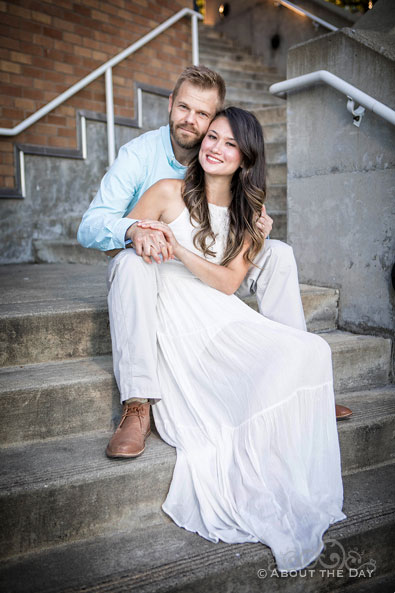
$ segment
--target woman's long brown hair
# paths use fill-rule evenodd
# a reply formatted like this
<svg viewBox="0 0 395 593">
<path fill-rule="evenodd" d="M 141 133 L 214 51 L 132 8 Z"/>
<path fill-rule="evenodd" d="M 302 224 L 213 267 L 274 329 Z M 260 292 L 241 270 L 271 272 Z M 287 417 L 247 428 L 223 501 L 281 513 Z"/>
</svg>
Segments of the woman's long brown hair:
<svg viewBox="0 0 395 593">
<path fill-rule="evenodd" d="M 224 117 L 228 120 L 235 139 L 242 154 L 242 166 L 234 173 L 231 183 L 231 192 L 232 198 L 229 210 L 229 229 L 226 248 L 221 264 L 226 265 L 239 254 L 242 248 L 247 234 L 250 240 L 250 245 L 244 256 L 251 264 L 263 245 L 263 237 L 257 229 L 255 223 L 260 214 L 265 197 L 266 186 L 265 181 L 265 166 L 264 143 L 261 125 L 252 113 L 236 107 L 228 107 L 217 114 L 215 120 L 219 117 Z M 207 255 L 215 256 L 215 252 L 211 248 L 215 242 L 215 235 L 210 224 L 210 214 L 205 192 L 204 172 L 196 156 L 189 165 L 183 187 L 183 199 L 189 211 L 191 223 L 198 227 L 193 240 L 195 247 Z"/>
</svg>

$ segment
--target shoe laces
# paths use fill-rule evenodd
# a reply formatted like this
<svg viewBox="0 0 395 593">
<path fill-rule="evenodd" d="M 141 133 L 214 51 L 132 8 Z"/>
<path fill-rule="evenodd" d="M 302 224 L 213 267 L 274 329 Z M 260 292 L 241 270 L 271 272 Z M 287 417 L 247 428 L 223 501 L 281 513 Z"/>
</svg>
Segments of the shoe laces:
<svg viewBox="0 0 395 593">
<path fill-rule="evenodd" d="M 141 425 L 142 423 L 142 418 L 144 417 L 144 413 L 143 404 L 127 404 L 124 408 L 123 414 L 121 420 L 119 427 L 121 427 L 127 417 L 133 416 L 137 416 L 139 419 Z"/>
</svg>

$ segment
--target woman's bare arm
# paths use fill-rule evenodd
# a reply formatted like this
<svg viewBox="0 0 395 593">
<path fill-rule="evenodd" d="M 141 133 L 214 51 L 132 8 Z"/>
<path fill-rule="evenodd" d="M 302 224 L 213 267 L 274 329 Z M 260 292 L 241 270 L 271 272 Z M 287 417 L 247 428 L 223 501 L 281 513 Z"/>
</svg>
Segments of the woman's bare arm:
<svg viewBox="0 0 395 593">
<path fill-rule="evenodd" d="M 168 225 L 162 222 L 150 221 L 138 223 L 139 226 L 161 230 L 166 237 L 168 241 L 172 245 L 174 256 L 178 258 L 192 273 L 205 283 L 214 288 L 229 295 L 234 294 L 241 284 L 249 268 L 249 262 L 245 260 L 244 255 L 249 246 L 248 238 L 245 240 L 241 252 L 228 264 L 224 266 L 211 262 L 185 248 L 177 242 L 172 231 Z"/>
</svg>

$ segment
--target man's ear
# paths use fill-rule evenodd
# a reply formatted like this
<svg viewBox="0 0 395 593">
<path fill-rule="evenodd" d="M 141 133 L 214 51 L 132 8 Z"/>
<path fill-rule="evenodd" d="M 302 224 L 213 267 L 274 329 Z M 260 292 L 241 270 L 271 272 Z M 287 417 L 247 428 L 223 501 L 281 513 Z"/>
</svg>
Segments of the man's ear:
<svg viewBox="0 0 395 593">
<path fill-rule="evenodd" d="M 168 113 L 172 112 L 171 111 L 173 100 L 173 94 L 172 92 L 169 96 Z"/>
</svg>

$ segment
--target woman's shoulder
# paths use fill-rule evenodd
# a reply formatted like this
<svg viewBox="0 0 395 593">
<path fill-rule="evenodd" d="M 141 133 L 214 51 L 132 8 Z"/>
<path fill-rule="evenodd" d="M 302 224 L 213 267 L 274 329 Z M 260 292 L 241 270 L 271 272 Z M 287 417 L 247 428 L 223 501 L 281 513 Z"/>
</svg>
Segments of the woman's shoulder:
<svg viewBox="0 0 395 593">
<path fill-rule="evenodd" d="M 153 187 L 159 191 L 163 193 L 164 197 L 169 197 L 170 199 L 181 195 L 181 191 L 184 181 L 179 179 L 174 179 L 166 178 L 156 182 Z"/>
</svg>

